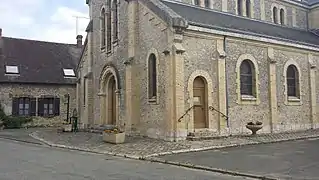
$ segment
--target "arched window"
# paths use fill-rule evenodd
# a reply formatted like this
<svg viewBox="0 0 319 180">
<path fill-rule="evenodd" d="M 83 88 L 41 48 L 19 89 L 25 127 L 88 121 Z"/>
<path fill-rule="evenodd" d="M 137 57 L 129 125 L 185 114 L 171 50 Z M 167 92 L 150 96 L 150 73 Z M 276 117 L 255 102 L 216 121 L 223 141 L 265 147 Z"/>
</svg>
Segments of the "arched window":
<svg viewBox="0 0 319 180">
<path fill-rule="evenodd" d="M 205 0 L 205 6 L 206 8 L 210 8 L 210 0 Z"/>
<path fill-rule="evenodd" d="M 194 4 L 199 6 L 200 4 L 199 0 L 194 0 Z"/>
<path fill-rule="evenodd" d="M 295 97 L 299 97 L 299 73 L 295 65 L 289 65 L 287 69 L 287 91 L 288 97 L 291 96 Z"/>
<path fill-rule="evenodd" d="M 238 0 L 237 3 L 237 7 L 238 15 L 243 15 L 242 12 L 242 0 Z"/>
<path fill-rule="evenodd" d="M 116 41 L 118 40 L 118 5 L 117 0 L 113 0 L 113 6 L 112 4 L 113 8 L 113 40 Z"/>
<path fill-rule="evenodd" d="M 277 7 L 274 7 L 273 10 L 273 19 L 274 23 L 278 24 L 276 23 L 278 23 L 277 17 L 278 19 L 277 15 L 278 11 Z"/>
<path fill-rule="evenodd" d="M 241 95 L 246 95 L 255 96 L 255 91 L 254 93 L 255 86 L 254 88 L 255 84 L 254 67 L 252 62 L 249 60 L 245 60 L 241 63 L 240 68 L 240 89 Z"/>
<path fill-rule="evenodd" d="M 246 15 L 247 17 L 251 17 L 251 4 L 250 0 L 246 0 Z"/>
<path fill-rule="evenodd" d="M 285 21 L 284 23 L 285 15 L 284 9 L 280 9 L 280 24 L 283 25 L 284 25 Z"/>
<path fill-rule="evenodd" d="M 101 42 L 101 48 L 104 49 L 106 44 L 106 33 L 105 20 L 106 22 L 105 14 L 106 16 L 105 12 L 105 8 L 102 8 L 100 16 L 100 22 L 101 20 L 100 24 L 101 28 L 100 26 Z"/>
<path fill-rule="evenodd" d="M 111 43 L 112 39 L 112 26 L 111 28 L 112 24 L 111 9 L 111 5 L 109 1 L 109 0 L 107 2 L 108 11 L 107 12 L 107 51 L 110 51 L 111 49 L 112 41 Z"/>
<path fill-rule="evenodd" d="M 152 53 L 149 57 L 148 62 L 148 71 L 149 87 L 148 85 L 149 93 L 149 99 L 153 99 L 156 98 L 157 94 L 157 75 L 156 64 L 157 62 L 155 54 Z"/>
</svg>

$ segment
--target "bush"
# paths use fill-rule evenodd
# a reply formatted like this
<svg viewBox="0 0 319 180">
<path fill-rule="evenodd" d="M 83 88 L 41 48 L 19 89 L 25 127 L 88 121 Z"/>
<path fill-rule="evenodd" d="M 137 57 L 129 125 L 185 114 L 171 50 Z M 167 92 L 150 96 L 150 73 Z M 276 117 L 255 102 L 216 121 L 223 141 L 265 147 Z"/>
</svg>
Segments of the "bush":
<svg viewBox="0 0 319 180">
<path fill-rule="evenodd" d="M 25 124 L 33 121 L 31 117 L 21 117 L 7 116 L 4 112 L 4 111 L 2 107 L 0 103 L 0 119 L 3 123 L 3 126 L 7 129 L 14 129 L 21 128 L 23 124 Z"/>
</svg>

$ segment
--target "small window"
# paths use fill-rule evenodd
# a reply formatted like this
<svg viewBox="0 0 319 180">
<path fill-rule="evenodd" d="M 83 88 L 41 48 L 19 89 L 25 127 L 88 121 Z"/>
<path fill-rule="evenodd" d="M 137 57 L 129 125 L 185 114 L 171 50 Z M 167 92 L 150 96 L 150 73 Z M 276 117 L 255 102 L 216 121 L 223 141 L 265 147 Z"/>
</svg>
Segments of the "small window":
<svg viewBox="0 0 319 180">
<path fill-rule="evenodd" d="M 148 73 L 149 79 L 149 99 L 155 99 L 157 95 L 157 78 L 156 61 L 156 56 L 153 54 L 152 53 L 149 57 L 148 67 L 149 75 Z"/>
<path fill-rule="evenodd" d="M 19 74 L 18 66 L 6 66 L 6 74 Z"/>
<path fill-rule="evenodd" d="M 295 65 L 289 65 L 287 69 L 287 91 L 288 97 L 298 97 L 299 99 L 299 73 Z"/>
<path fill-rule="evenodd" d="M 251 4 L 250 0 L 246 0 L 246 15 L 247 17 L 251 17 Z"/>
<path fill-rule="evenodd" d="M 118 4 L 117 0 L 113 0 L 113 40 L 114 42 L 118 40 Z"/>
<path fill-rule="evenodd" d="M 275 24 L 278 24 L 278 20 L 277 17 L 278 19 L 277 14 L 278 10 L 277 7 L 274 7 L 273 10 L 273 20 Z"/>
<path fill-rule="evenodd" d="M 101 27 L 100 29 L 101 31 L 101 49 L 104 49 L 105 47 L 106 41 L 106 37 L 105 32 L 106 34 L 105 30 L 106 32 L 105 21 L 106 21 L 105 14 L 105 9 L 103 8 L 101 12 L 101 17 L 100 21 L 101 19 L 101 25 L 100 23 Z"/>
<path fill-rule="evenodd" d="M 60 112 L 60 99 L 58 98 L 40 98 L 38 101 L 38 112 L 39 116 L 45 117 L 52 116 L 59 116 Z"/>
<path fill-rule="evenodd" d="M 242 10 L 242 0 L 238 0 L 237 3 L 237 7 L 238 15 L 242 16 L 243 15 Z"/>
<path fill-rule="evenodd" d="M 206 8 L 210 8 L 210 0 L 205 0 L 205 6 Z"/>
<path fill-rule="evenodd" d="M 69 77 L 75 77 L 75 74 L 73 69 L 63 69 L 64 75 L 64 76 Z"/>
<path fill-rule="evenodd" d="M 254 90 L 255 79 L 254 74 L 254 68 L 252 62 L 249 60 L 244 60 L 241 65 L 240 68 L 240 89 L 241 95 L 246 95 L 253 96 L 255 95 Z"/>
<path fill-rule="evenodd" d="M 285 14 L 284 9 L 281 9 L 280 12 L 280 24 L 283 25 L 284 25 L 285 21 L 284 22 L 285 16 Z"/>
<path fill-rule="evenodd" d="M 111 10 L 112 10 L 110 1 L 107 1 L 107 6 L 108 8 L 107 13 L 107 17 L 106 32 L 107 40 L 106 38 L 107 44 L 107 50 L 109 53 L 112 49 L 112 23 Z"/>
</svg>

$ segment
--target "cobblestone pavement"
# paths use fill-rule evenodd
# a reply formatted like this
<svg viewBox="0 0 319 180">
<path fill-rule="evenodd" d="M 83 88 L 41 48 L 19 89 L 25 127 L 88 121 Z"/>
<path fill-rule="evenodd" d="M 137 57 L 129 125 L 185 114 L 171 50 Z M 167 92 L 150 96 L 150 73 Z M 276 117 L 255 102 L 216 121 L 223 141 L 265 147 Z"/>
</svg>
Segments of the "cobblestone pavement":
<svg viewBox="0 0 319 180">
<path fill-rule="evenodd" d="M 276 142 L 315 137 L 319 137 L 319 130 L 311 130 L 299 132 L 275 134 L 271 134 L 259 135 L 254 137 L 250 136 L 235 136 L 223 138 L 218 138 L 210 140 L 194 141 L 170 142 L 142 137 L 126 137 L 126 142 L 122 144 L 113 145 L 115 144 L 106 143 L 102 141 L 102 135 L 100 134 L 84 132 L 70 133 L 57 133 L 57 129 L 40 129 L 30 135 L 34 138 L 52 146 L 68 148 L 101 153 L 129 157 L 139 159 L 168 154 L 174 154 L 184 152 L 190 152 L 229 147 L 239 146 L 244 145 Z"/>
</svg>

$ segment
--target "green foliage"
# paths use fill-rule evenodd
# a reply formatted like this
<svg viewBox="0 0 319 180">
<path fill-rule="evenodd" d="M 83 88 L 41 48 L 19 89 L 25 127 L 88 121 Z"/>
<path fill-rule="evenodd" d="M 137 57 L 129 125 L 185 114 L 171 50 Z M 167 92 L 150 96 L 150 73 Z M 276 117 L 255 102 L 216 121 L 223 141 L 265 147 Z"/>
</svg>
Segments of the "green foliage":
<svg viewBox="0 0 319 180">
<path fill-rule="evenodd" d="M 32 117 L 22 117 L 8 116 L 5 114 L 3 109 L 0 103 L 0 121 L 2 121 L 5 128 L 10 129 L 14 129 L 21 128 L 23 124 L 25 124 L 31 122 L 32 122 Z"/>
</svg>

